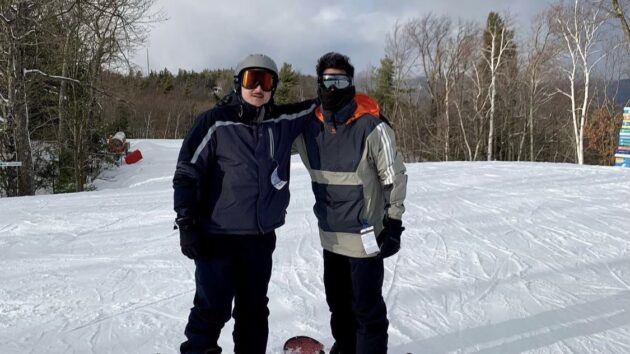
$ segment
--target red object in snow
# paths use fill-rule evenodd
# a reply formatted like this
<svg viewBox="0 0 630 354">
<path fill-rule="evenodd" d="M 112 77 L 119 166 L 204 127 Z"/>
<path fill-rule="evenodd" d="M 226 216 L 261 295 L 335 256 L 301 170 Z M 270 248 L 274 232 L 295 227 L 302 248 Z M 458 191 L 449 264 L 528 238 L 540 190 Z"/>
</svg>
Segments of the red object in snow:
<svg viewBox="0 0 630 354">
<path fill-rule="evenodd" d="M 296 336 L 287 340 L 284 345 L 283 349 L 285 354 L 325 354 L 324 345 L 318 341 L 310 337 L 304 336 Z"/>
<path fill-rule="evenodd" d="M 128 164 L 132 164 L 137 162 L 143 158 L 142 154 L 141 154 L 140 150 L 134 150 L 125 156 L 125 163 Z"/>
</svg>

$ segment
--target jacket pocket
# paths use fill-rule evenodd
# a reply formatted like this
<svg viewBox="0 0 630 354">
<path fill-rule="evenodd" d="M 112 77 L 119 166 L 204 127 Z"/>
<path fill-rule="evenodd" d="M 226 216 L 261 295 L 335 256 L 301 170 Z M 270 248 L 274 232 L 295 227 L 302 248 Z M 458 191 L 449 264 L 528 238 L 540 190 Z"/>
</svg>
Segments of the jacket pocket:
<svg viewBox="0 0 630 354">
<path fill-rule="evenodd" d="M 330 185 L 314 183 L 312 185 L 316 201 L 314 209 L 314 213 L 318 219 L 319 227 L 323 230 L 329 232 L 336 232 L 359 233 L 362 227 L 361 216 L 364 205 L 363 187 L 359 185 L 355 186 L 341 185 Z"/>
</svg>

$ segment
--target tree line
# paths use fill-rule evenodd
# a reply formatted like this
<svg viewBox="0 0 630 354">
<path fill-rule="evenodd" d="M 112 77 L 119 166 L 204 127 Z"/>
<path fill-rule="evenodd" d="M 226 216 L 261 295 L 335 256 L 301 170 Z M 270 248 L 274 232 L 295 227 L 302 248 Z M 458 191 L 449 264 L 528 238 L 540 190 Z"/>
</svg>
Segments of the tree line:
<svg viewBox="0 0 630 354">
<path fill-rule="evenodd" d="M 485 24 L 455 20 L 451 17 L 429 14 L 396 24 L 387 39 L 386 56 L 368 81 L 370 89 L 382 104 L 382 108 L 394 123 L 401 149 L 407 161 L 422 161 L 479 160 L 567 162 L 612 165 L 618 128 L 621 121 L 621 106 L 628 97 L 628 91 L 620 89 L 628 73 L 627 51 L 630 35 L 623 10 L 617 1 L 576 1 L 555 2 L 531 20 L 531 29 L 518 35 L 510 17 L 491 12 Z M 622 36 L 621 27 L 626 29 L 627 43 Z"/>
<path fill-rule="evenodd" d="M 630 5 L 623 1 L 578 0 L 554 2 L 532 20 L 530 29 L 517 29 L 509 15 L 491 12 L 484 23 L 428 14 L 395 24 L 386 38 L 385 55 L 378 66 L 358 73 L 355 78 L 358 89 L 375 97 L 397 133 L 398 145 L 406 161 L 542 161 L 611 165 L 621 116 L 621 97 L 627 98 L 628 88 L 619 85 L 627 75 L 630 32 L 624 8 Z M 127 61 L 131 52 L 144 44 L 151 24 L 162 18 L 152 10 L 155 0 L 0 0 L 0 161 L 21 161 L 20 168 L 0 168 L 0 196 L 30 195 L 39 190 L 55 193 L 84 190 L 112 158 L 106 149 L 107 136 L 122 130 L 131 138 L 182 139 L 198 114 L 209 108 L 232 89 L 233 69 L 170 72 L 165 69 L 144 74 Z M 275 100 L 279 104 L 316 97 L 316 78 L 296 72 L 289 63 L 282 64 Z"/>
</svg>

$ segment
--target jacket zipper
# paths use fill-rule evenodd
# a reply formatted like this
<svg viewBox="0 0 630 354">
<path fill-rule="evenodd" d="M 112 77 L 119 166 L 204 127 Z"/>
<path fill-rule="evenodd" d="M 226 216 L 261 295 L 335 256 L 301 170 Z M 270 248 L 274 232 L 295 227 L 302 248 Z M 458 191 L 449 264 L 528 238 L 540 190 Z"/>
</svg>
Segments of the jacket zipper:
<svg viewBox="0 0 630 354">
<path fill-rule="evenodd" d="M 270 140 L 270 156 L 273 161 L 274 158 L 274 138 L 273 131 L 271 127 L 268 128 Z"/>
<path fill-rule="evenodd" d="M 261 222 L 260 215 L 262 209 L 260 204 L 261 200 L 262 191 L 260 171 L 260 163 L 257 158 L 258 178 L 258 195 L 256 203 L 256 218 L 258 226 L 259 232 L 262 233 L 264 232 Z M 263 143 L 260 138 L 263 136 L 263 128 L 261 124 L 256 124 L 255 134 L 257 138 L 256 145 L 257 146 L 262 143 Z"/>
</svg>

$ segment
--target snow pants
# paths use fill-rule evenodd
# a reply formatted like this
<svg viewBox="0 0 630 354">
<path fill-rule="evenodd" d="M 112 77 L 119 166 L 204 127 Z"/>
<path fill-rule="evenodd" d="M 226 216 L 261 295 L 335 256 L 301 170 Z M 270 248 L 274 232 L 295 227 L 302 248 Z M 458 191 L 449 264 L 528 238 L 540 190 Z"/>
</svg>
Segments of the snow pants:
<svg viewBox="0 0 630 354">
<path fill-rule="evenodd" d="M 354 258 L 340 255 L 324 250 L 324 282 L 327 302 L 331 313 L 330 321 L 332 334 L 336 342 L 336 346 L 341 354 L 366 354 L 370 353 L 379 354 L 387 353 L 388 329 L 388 323 L 386 306 L 382 296 L 382 289 L 384 274 L 384 267 L 382 258 L 378 257 L 366 258 Z"/>
<path fill-rule="evenodd" d="M 196 269 L 195 273 L 196 289 L 193 304 L 185 331 L 187 339 L 180 347 L 181 353 L 222 353 L 217 342 L 224 324 L 232 317 L 235 321 L 233 334 L 234 346 L 234 353 L 265 354 L 268 336 L 268 318 L 269 314 L 267 293 L 272 267 L 272 256 L 276 242 L 275 232 L 258 235 L 211 235 L 207 240 L 203 259 L 195 259 Z M 232 301 L 234 300 L 234 308 L 232 312 Z"/>
</svg>

